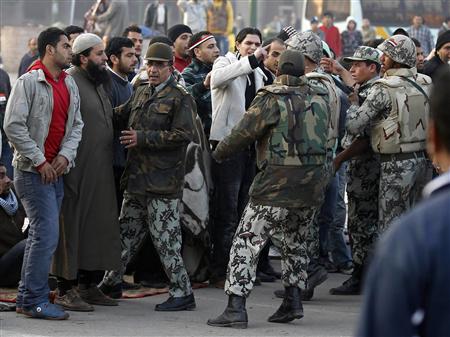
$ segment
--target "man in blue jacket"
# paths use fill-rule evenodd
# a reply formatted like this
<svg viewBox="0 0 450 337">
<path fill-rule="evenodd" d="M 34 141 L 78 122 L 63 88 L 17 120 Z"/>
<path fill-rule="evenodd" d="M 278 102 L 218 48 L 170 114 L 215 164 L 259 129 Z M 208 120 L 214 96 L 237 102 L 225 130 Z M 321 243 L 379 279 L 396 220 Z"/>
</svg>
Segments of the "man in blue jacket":
<svg viewBox="0 0 450 337">
<path fill-rule="evenodd" d="M 447 84 L 450 80 L 450 72 L 447 68 L 436 80 L 431 98 L 431 116 L 428 133 L 427 151 L 435 166 L 444 173 L 426 186 L 423 195 L 428 199 L 407 215 L 392 225 L 380 243 L 368 274 L 363 311 L 357 334 L 357 336 L 448 336 L 450 329 L 450 270 L 447 265 L 450 258 L 450 227 L 447 222 L 450 217 L 450 144 L 450 117 L 448 113 L 448 107 L 450 103 L 450 89 Z"/>
</svg>

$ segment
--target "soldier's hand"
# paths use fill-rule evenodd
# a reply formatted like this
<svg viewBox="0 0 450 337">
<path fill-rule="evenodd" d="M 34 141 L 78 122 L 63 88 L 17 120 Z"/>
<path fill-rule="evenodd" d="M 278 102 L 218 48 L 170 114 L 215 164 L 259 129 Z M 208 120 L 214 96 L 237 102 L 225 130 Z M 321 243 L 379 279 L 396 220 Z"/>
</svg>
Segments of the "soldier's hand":
<svg viewBox="0 0 450 337">
<path fill-rule="evenodd" d="M 254 53 L 255 57 L 260 61 L 264 61 L 267 57 L 267 54 L 268 56 L 267 49 L 271 46 L 269 45 L 265 47 L 258 47 Z"/>
<path fill-rule="evenodd" d="M 129 129 L 131 130 L 125 130 L 121 131 L 122 136 L 119 138 L 121 144 L 125 145 L 125 148 L 131 148 L 137 146 L 137 132 L 131 128 Z"/>
<path fill-rule="evenodd" d="M 57 173 L 53 167 L 48 162 L 44 162 L 46 163 L 41 167 L 38 170 L 41 176 L 41 180 L 43 184 L 48 184 L 52 183 L 56 181 L 58 177 Z"/>
<path fill-rule="evenodd" d="M 57 176 L 61 176 L 65 171 L 68 165 L 69 164 L 68 159 L 61 155 L 57 155 L 52 162 L 51 165 L 56 172 L 57 174 Z"/>
<path fill-rule="evenodd" d="M 339 62 L 333 59 L 329 58 L 322 58 L 320 61 L 320 65 L 322 69 L 326 72 L 331 73 L 338 75 L 342 73 L 345 69 Z"/>
<path fill-rule="evenodd" d="M 203 84 L 205 87 L 205 88 L 209 89 L 210 88 L 211 72 L 209 72 L 206 76 L 204 81 Z"/>
</svg>

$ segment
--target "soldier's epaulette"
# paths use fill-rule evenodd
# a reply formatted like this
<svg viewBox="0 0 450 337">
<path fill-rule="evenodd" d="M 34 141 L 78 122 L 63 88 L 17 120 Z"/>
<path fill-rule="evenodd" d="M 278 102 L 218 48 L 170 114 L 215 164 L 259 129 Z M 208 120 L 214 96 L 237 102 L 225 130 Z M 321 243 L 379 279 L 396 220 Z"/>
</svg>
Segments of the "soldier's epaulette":
<svg viewBox="0 0 450 337">
<path fill-rule="evenodd" d="M 178 83 L 176 83 L 175 87 L 179 89 L 182 93 L 184 95 L 189 95 L 189 93 L 186 88 L 182 85 Z"/>
</svg>

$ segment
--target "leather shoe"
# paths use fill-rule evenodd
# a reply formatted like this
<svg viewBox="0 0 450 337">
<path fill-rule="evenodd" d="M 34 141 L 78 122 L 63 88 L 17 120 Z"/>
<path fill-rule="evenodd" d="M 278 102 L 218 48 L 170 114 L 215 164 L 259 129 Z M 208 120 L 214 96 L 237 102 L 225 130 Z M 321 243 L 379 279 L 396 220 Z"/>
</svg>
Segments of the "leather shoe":
<svg viewBox="0 0 450 337">
<path fill-rule="evenodd" d="M 196 308 L 195 298 L 194 297 L 193 293 L 191 294 L 186 296 L 180 297 L 173 297 L 171 296 L 164 302 L 155 306 L 155 311 L 173 311 L 192 310 Z"/>
<path fill-rule="evenodd" d="M 63 309 L 71 311 L 89 312 L 94 311 L 94 307 L 82 300 L 79 294 L 75 288 L 73 288 L 68 291 L 62 296 L 57 295 L 54 303 L 62 307 Z"/>
<path fill-rule="evenodd" d="M 93 285 L 88 288 L 85 289 L 81 288 L 79 290 L 80 297 L 86 302 L 93 305 L 112 306 L 118 306 L 118 302 L 115 300 L 105 295 L 96 285 Z"/>
<path fill-rule="evenodd" d="M 123 289 L 123 284 L 121 283 L 117 284 L 112 286 L 101 283 L 99 287 L 100 291 L 105 295 L 108 296 L 113 299 L 119 299 L 122 297 Z"/>
</svg>

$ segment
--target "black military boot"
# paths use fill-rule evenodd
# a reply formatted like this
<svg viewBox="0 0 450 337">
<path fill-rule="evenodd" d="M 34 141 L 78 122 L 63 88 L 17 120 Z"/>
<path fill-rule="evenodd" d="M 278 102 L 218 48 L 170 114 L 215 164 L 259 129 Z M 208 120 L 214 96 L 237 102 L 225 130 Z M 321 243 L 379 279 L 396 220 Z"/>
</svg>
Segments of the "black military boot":
<svg viewBox="0 0 450 337">
<path fill-rule="evenodd" d="M 334 288 L 330 289 L 330 294 L 335 295 L 357 295 L 361 294 L 362 282 L 363 266 L 359 265 L 360 264 L 355 264 L 353 269 L 352 276 L 344 282 L 341 286 Z"/>
<path fill-rule="evenodd" d="M 207 324 L 211 326 L 222 327 L 242 328 L 241 329 L 247 328 L 248 320 L 247 312 L 245 307 L 246 299 L 245 297 L 234 295 L 229 295 L 228 305 L 225 310 L 221 315 L 216 318 L 212 319 L 208 319 Z"/>
<path fill-rule="evenodd" d="M 294 286 L 285 287 L 285 296 L 281 305 L 275 313 L 267 319 L 269 322 L 286 323 L 291 321 L 295 319 L 300 319 L 304 316 L 303 313 L 303 308 L 301 298 L 301 291 L 299 287 Z"/>
</svg>

